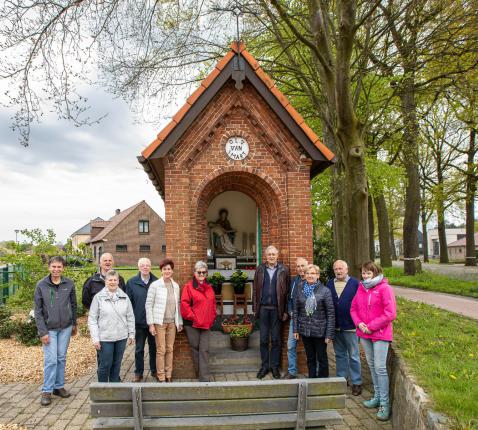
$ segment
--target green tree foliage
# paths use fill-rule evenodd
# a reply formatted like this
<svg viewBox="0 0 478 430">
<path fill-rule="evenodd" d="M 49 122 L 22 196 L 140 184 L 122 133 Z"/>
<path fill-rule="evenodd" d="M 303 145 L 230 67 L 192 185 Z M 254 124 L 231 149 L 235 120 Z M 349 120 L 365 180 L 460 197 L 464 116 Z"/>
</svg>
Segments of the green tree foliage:
<svg viewBox="0 0 478 430">
<path fill-rule="evenodd" d="M 7 303 L 9 307 L 18 309 L 29 310 L 33 308 L 33 296 L 35 287 L 37 282 L 48 274 L 48 261 L 49 257 L 56 255 L 66 256 L 65 252 L 59 249 L 54 245 L 56 236 L 52 229 L 45 232 L 38 228 L 31 230 L 22 230 L 22 235 L 26 237 L 31 248 L 31 251 L 23 251 L 21 246 L 16 246 L 14 252 L 2 256 L 0 261 L 13 266 L 13 279 L 10 281 L 18 286 L 16 294 L 9 298 Z M 77 291 L 77 296 L 79 304 L 79 312 L 82 313 L 81 300 L 81 288 L 85 279 L 94 272 L 95 268 L 93 264 L 86 261 L 84 266 L 80 268 L 66 266 L 64 276 L 71 278 L 75 283 Z M 77 253 L 72 249 L 68 249 L 71 257 L 84 258 L 85 252 L 84 250 Z"/>
</svg>

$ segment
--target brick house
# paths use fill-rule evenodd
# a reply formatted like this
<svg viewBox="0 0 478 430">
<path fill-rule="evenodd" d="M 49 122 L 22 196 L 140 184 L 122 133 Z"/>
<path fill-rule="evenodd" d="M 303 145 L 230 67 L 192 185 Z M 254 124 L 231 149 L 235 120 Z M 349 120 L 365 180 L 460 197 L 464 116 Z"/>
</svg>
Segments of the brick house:
<svg viewBox="0 0 478 430">
<path fill-rule="evenodd" d="M 166 253 L 165 234 L 165 222 L 144 200 L 122 211 L 117 209 L 115 215 L 106 221 L 98 218 L 90 222 L 90 238 L 87 242 L 91 247 L 94 260 L 98 261 L 102 253 L 107 252 L 113 254 L 116 266 L 135 266 L 140 257 L 149 257 L 156 266 Z"/>
<path fill-rule="evenodd" d="M 191 277 L 194 262 L 214 256 L 214 239 L 210 226 L 217 222 L 219 208 L 228 209 L 231 225 L 235 230 L 234 247 L 241 253 L 235 259 L 246 258 L 255 265 L 263 261 L 263 252 L 268 245 L 273 244 L 280 250 L 280 260 L 294 271 L 296 258 L 300 256 L 312 261 L 312 217 L 310 193 L 310 180 L 334 162 L 334 155 L 319 139 L 266 74 L 242 43 L 232 43 L 231 49 L 206 78 L 157 137 L 142 153 L 138 159 L 165 203 L 167 224 L 166 229 L 167 255 L 175 261 L 175 279 L 181 284 Z M 175 373 L 186 376 L 188 372 L 185 353 L 185 338 L 183 334 L 176 339 L 180 357 L 175 356 Z"/>
</svg>

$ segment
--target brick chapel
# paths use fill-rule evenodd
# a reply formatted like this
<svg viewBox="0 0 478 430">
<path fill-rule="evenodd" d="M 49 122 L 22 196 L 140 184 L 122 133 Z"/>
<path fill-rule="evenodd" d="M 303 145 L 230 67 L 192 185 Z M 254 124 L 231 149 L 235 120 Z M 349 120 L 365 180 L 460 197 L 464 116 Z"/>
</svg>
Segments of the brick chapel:
<svg viewBox="0 0 478 430">
<path fill-rule="evenodd" d="M 166 215 L 165 235 L 166 239 L 166 255 L 175 261 L 174 279 L 182 286 L 192 275 L 194 263 L 199 260 L 207 261 L 211 271 L 245 268 L 252 280 L 255 267 L 263 261 L 263 252 L 268 245 L 273 244 L 280 250 L 279 260 L 289 267 L 294 276 L 296 257 L 304 257 L 312 262 L 312 217 L 309 181 L 334 162 L 334 155 L 319 139 L 246 49 L 243 43 L 234 42 L 230 49 L 157 137 L 142 153 L 138 159 L 165 203 Z M 177 336 L 175 350 L 175 373 L 187 378 L 188 371 L 178 366 L 181 352 L 188 353 L 180 344 L 187 343 L 185 336 Z M 216 234 L 218 228 L 226 228 L 229 234 L 222 236 Z M 229 294 L 224 290 L 225 309 L 227 314 Z M 252 284 L 247 291 L 250 297 Z"/>
</svg>

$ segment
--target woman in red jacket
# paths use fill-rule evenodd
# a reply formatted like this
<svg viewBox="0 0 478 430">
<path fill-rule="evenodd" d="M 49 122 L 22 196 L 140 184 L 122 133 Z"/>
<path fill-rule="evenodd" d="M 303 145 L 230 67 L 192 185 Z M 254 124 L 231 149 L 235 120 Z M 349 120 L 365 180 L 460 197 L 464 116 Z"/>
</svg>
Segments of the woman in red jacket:
<svg viewBox="0 0 478 430">
<path fill-rule="evenodd" d="M 193 279 L 183 286 L 180 308 L 183 319 L 183 324 L 191 348 L 192 356 L 196 372 L 200 382 L 210 382 L 210 375 L 208 361 L 209 331 L 214 322 L 216 315 L 216 307 L 214 290 L 211 285 L 206 282 L 208 268 L 206 263 L 202 261 L 198 261 L 195 265 Z"/>
</svg>

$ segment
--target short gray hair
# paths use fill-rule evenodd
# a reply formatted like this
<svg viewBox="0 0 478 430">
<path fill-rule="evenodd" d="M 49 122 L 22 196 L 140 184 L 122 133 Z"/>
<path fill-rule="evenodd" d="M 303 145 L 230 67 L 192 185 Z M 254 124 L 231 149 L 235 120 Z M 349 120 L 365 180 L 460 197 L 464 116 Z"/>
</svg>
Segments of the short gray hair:
<svg viewBox="0 0 478 430">
<path fill-rule="evenodd" d="M 338 259 L 339 260 L 336 260 L 333 264 L 333 268 L 335 268 L 335 265 L 338 263 L 342 264 L 346 267 L 344 268 L 348 268 L 348 265 L 346 261 Z"/>
<path fill-rule="evenodd" d="M 138 263 L 138 269 L 140 265 L 141 264 L 146 262 L 149 263 L 151 266 L 151 260 L 149 258 L 143 257 L 139 259 L 137 265 Z"/>
<path fill-rule="evenodd" d="M 208 271 L 208 267 L 206 263 L 205 262 L 200 260 L 201 261 L 197 261 L 194 266 L 194 271 L 196 272 L 200 269 L 206 269 L 204 270 Z"/>
<path fill-rule="evenodd" d="M 274 251 L 274 253 L 279 254 L 279 250 L 273 245 L 269 245 L 266 249 L 265 252 L 266 256 L 269 252 Z"/>
<path fill-rule="evenodd" d="M 105 280 L 112 277 L 116 277 L 119 281 L 119 272 L 116 272 L 118 271 L 111 269 L 113 270 L 109 270 L 105 275 Z"/>
</svg>

